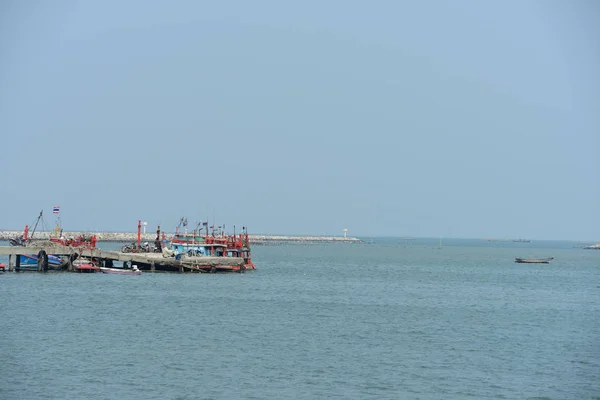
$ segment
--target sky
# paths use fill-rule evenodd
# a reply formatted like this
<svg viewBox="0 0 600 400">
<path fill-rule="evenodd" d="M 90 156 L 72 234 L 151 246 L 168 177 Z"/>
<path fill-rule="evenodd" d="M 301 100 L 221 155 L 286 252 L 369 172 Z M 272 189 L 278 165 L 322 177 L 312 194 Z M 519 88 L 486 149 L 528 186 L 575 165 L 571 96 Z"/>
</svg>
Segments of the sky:
<svg viewBox="0 0 600 400">
<path fill-rule="evenodd" d="M 46 222 L 53 223 L 52 206 L 59 205 L 64 230 L 136 231 L 138 219 L 172 232 L 182 215 L 190 220 L 248 227 L 250 233 L 330 235 L 377 236 L 558 239 L 600 241 L 600 24 L 600 2 L 588 0 L 475 1 L 262 1 L 81 1 L 7 0 L 0 3 L 0 138 L 2 171 L 0 229 L 21 229 L 44 209 Z"/>
</svg>

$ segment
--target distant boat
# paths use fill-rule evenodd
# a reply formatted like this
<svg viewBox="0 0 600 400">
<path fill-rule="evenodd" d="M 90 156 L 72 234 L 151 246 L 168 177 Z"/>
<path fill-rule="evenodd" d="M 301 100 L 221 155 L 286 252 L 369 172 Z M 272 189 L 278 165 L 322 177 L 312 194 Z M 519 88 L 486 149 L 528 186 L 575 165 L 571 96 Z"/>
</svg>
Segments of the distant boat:
<svg viewBox="0 0 600 400">
<path fill-rule="evenodd" d="M 550 263 L 550 261 L 554 259 L 553 257 L 549 257 L 549 258 L 538 259 L 530 258 L 529 259 L 523 258 L 515 258 L 515 263 L 542 263 L 546 264 Z"/>
<path fill-rule="evenodd" d="M 600 244 L 594 244 L 596 245 L 591 245 L 583 247 L 583 249 L 595 249 L 600 250 Z"/>
<path fill-rule="evenodd" d="M 526 239 L 500 239 L 488 238 L 487 240 L 490 242 L 512 242 L 523 243 L 527 243 L 531 242 L 530 240 Z"/>
</svg>

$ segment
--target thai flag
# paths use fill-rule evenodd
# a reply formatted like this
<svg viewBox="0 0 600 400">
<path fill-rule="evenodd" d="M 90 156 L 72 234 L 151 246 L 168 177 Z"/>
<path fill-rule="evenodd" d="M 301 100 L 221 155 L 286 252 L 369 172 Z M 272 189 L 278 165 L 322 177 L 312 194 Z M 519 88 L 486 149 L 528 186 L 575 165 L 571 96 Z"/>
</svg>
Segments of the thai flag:
<svg viewBox="0 0 600 400">
<path fill-rule="evenodd" d="M 59 214 L 60 211 L 60 207 L 58 206 L 54 206 L 53 209 L 53 214 Z"/>
</svg>

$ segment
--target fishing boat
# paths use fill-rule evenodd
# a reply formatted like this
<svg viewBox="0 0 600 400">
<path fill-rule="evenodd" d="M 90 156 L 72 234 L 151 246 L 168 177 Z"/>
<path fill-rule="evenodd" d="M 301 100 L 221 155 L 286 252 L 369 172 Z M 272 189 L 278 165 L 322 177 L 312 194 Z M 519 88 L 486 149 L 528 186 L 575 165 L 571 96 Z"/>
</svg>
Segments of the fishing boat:
<svg viewBox="0 0 600 400">
<path fill-rule="evenodd" d="M 40 222 L 44 225 L 43 216 L 43 211 L 42 209 L 36 220 L 31 231 L 29 229 L 29 225 L 25 225 L 23 234 L 15 238 L 11 238 L 9 242 L 11 246 L 20 246 L 27 247 L 33 239 Z M 27 271 L 28 270 L 38 270 L 41 264 L 43 264 L 45 260 L 40 260 L 39 254 L 25 254 L 21 255 L 17 255 L 18 260 L 19 270 Z M 62 257 L 58 255 L 47 255 L 47 265 L 48 269 L 60 270 L 67 268 L 67 261 Z"/>
<path fill-rule="evenodd" d="M 60 206 L 54 206 L 53 213 L 56 217 L 56 226 L 53 233 L 50 231 L 49 240 L 53 245 L 82 249 L 92 249 L 96 247 L 97 237 L 94 235 L 87 235 L 83 234 L 76 237 L 63 237 L 60 221 Z M 34 238 L 34 236 L 39 225 L 45 230 L 45 223 L 43 217 L 43 210 L 41 210 L 30 233 L 29 225 L 25 225 L 23 234 L 9 240 L 11 246 L 21 246 L 25 247 L 30 246 Z M 38 270 L 42 265 L 45 269 L 45 259 L 40 260 L 39 254 L 26 254 L 17 256 L 18 260 L 19 270 Z M 47 265 L 48 269 L 60 270 L 68 268 L 68 261 L 65 257 L 51 254 L 47 256 Z"/>
<path fill-rule="evenodd" d="M 182 217 L 167 248 L 178 259 L 185 258 L 186 263 L 191 264 L 196 271 L 203 272 L 240 272 L 257 269 L 252 261 L 248 234 L 246 226 L 242 228 L 242 233 L 238 234 L 234 231 L 232 235 L 225 234 L 224 226 L 219 226 L 215 228 L 214 224 L 209 227 L 208 222 L 199 222 L 194 230 L 190 234 L 186 231 L 180 232 L 179 227 L 187 227 L 187 218 Z M 209 263 L 206 257 L 234 257 L 243 259 L 243 265 L 228 264 L 225 259 L 218 263 Z M 204 226 L 204 232 L 201 231 Z M 212 230 L 209 234 L 209 228 Z"/>
<path fill-rule="evenodd" d="M 22 235 L 14 238 L 10 238 L 9 241 L 10 246 L 26 246 L 32 240 L 36 230 L 39 223 L 43 217 L 43 209 L 35 221 L 33 229 L 30 235 L 29 230 L 29 225 L 25 225 L 25 227 Z"/>
<path fill-rule="evenodd" d="M 75 247 L 85 249 L 91 249 L 96 248 L 97 239 L 96 235 L 87 235 L 83 234 L 75 237 L 65 237 L 63 236 L 51 237 L 50 240 L 53 244 L 70 247 Z"/>
<path fill-rule="evenodd" d="M 548 257 L 550 258 L 544 258 L 540 259 L 534 258 L 515 258 L 515 263 L 542 263 L 546 264 L 551 263 L 549 262 L 555 258 L 552 257 Z"/>
<path fill-rule="evenodd" d="M 111 274 L 130 275 L 140 275 L 141 273 L 137 266 L 134 265 L 131 269 L 119 268 L 117 268 L 99 267 L 100 272 L 107 274 Z"/>
<path fill-rule="evenodd" d="M 72 261 L 73 271 L 80 273 L 91 273 L 100 272 L 100 269 L 96 261 L 86 258 L 78 258 Z"/>
<path fill-rule="evenodd" d="M 65 237 L 63 234 L 63 230 L 61 224 L 60 213 L 60 209 L 58 206 L 54 206 L 53 212 L 56 216 L 56 225 L 53 232 L 50 236 L 50 242 L 55 245 L 77 248 L 82 249 L 92 249 L 96 248 L 97 239 L 96 235 L 90 235 L 82 234 L 75 237 L 73 236 L 69 236 Z"/>
<path fill-rule="evenodd" d="M 40 257 L 36 254 L 29 254 L 27 255 L 19 255 L 20 259 L 20 270 L 37 270 L 40 262 Z M 48 261 L 48 268 L 56 270 L 66 269 L 68 265 L 63 257 L 56 255 L 47 255 Z"/>
</svg>

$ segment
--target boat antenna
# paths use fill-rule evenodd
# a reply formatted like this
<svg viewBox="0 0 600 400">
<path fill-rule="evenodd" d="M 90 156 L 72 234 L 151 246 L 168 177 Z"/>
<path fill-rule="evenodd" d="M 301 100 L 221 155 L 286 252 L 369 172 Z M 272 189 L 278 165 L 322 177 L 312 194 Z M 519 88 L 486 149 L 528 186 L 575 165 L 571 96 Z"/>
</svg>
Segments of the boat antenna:
<svg viewBox="0 0 600 400">
<path fill-rule="evenodd" d="M 215 210 L 213 206 L 213 224 L 210 226 L 212 226 L 211 230 L 212 228 L 212 235 L 214 238 L 215 234 Z"/>
</svg>

